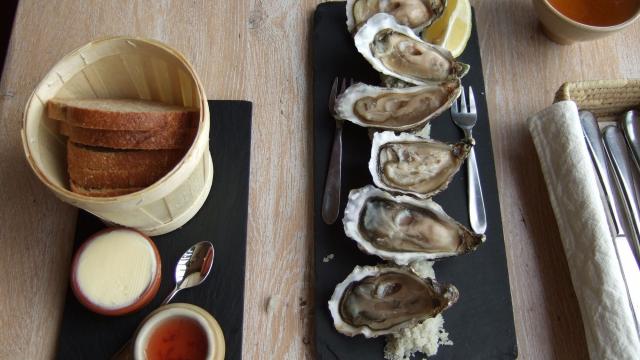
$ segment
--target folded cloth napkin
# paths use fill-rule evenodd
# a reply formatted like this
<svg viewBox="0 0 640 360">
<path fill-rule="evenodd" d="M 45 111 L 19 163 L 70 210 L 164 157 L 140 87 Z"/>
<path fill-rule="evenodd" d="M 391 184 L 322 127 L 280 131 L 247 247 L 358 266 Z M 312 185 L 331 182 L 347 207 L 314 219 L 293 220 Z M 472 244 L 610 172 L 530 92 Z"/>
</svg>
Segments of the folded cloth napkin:
<svg viewBox="0 0 640 360">
<path fill-rule="evenodd" d="M 592 360 L 609 359 L 638 359 L 640 355 L 640 344 L 624 281 L 617 258 L 612 236 L 601 197 L 597 177 L 583 135 L 576 104 L 571 101 L 562 101 L 555 104 L 528 119 L 528 124 L 540 161 L 553 209 L 559 228 L 572 280 L 581 311 L 590 356 Z"/>
</svg>

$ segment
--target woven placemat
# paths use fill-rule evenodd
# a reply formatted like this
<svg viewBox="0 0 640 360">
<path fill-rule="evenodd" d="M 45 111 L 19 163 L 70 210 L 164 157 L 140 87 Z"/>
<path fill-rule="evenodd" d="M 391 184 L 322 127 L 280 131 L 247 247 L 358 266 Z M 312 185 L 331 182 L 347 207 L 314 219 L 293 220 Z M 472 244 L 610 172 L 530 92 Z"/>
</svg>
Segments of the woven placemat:
<svg viewBox="0 0 640 360">
<path fill-rule="evenodd" d="M 568 82 L 562 85 L 556 93 L 554 102 L 569 100 L 575 101 L 579 109 L 591 111 L 600 121 L 612 121 L 621 114 L 633 108 L 640 109 L 640 79 L 632 79 L 624 80 L 620 79 L 618 80 L 596 80 L 576 82 Z"/>
</svg>

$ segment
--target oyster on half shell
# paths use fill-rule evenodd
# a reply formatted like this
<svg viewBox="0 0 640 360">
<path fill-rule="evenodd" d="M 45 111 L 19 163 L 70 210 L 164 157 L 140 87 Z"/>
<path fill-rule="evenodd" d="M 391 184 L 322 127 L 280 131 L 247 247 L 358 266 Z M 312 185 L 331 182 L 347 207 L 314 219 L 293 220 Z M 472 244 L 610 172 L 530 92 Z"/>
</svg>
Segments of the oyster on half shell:
<svg viewBox="0 0 640 360">
<path fill-rule="evenodd" d="M 361 126 L 400 131 L 421 127 L 450 107 L 453 102 L 458 98 L 461 92 L 460 79 L 454 79 L 445 82 L 429 84 L 407 88 L 384 88 L 358 83 L 351 86 L 336 99 L 335 110 L 339 117 Z"/>
<path fill-rule="evenodd" d="M 382 73 L 416 85 L 421 85 L 431 82 L 439 82 L 462 77 L 469 71 L 469 65 L 457 62 L 449 51 L 439 46 L 427 43 L 417 37 L 410 28 L 398 24 L 392 16 L 384 13 L 379 13 L 370 18 L 364 26 L 354 35 L 354 41 L 357 49 L 376 70 Z"/>
<path fill-rule="evenodd" d="M 419 277 L 409 269 L 396 267 L 356 266 L 350 275 L 336 287 L 328 304 L 336 329 L 343 334 L 351 336 L 361 334 L 368 338 L 397 332 L 404 328 L 413 326 L 435 316 L 448 308 L 458 300 L 459 293 L 456 287 L 452 285 L 441 284 L 431 279 L 423 279 Z"/>
<path fill-rule="evenodd" d="M 464 140 L 452 145 L 406 133 L 396 135 L 390 131 L 374 133 L 369 168 L 369 170 L 376 186 L 389 191 L 409 194 L 421 198 L 429 198 L 447 188 L 449 184 L 469 154 L 473 144 L 473 140 Z"/>
<path fill-rule="evenodd" d="M 354 32 L 362 26 L 369 18 L 378 13 L 387 13 L 393 16 L 398 23 L 410 27 L 417 33 L 431 24 L 442 15 L 446 6 L 446 0 L 348 0 L 346 5 L 347 19 L 347 25 L 350 32 Z"/>
<path fill-rule="evenodd" d="M 409 196 L 394 196 L 370 185 L 350 192 L 343 219 L 345 234 L 356 242 L 361 250 L 368 254 L 375 255 L 400 265 L 406 265 L 417 260 L 432 260 L 459 255 L 473 251 L 486 240 L 484 235 L 474 233 L 450 217 L 434 201 L 417 199 Z"/>
</svg>

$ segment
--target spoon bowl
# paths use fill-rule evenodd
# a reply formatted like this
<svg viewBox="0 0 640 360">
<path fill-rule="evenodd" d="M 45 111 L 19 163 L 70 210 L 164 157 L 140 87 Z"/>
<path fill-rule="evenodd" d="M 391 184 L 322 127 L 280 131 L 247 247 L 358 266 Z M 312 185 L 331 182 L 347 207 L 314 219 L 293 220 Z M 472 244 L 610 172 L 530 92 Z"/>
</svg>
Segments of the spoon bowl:
<svg viewBox="0 0 640 360">
<path fill-rule="evenodd" d="M 162 305 L 167 304 L 179 291 L 199 285 L 207 278 L 213 265 L 214 251 L 213 245 L 209 241 L 204 241 L 196 244 L 191 247 L 182 255 L 177 264 L 175 270 L 175 279 L 176 285 L 173 290 L 162 303 Z"/>
</svg>

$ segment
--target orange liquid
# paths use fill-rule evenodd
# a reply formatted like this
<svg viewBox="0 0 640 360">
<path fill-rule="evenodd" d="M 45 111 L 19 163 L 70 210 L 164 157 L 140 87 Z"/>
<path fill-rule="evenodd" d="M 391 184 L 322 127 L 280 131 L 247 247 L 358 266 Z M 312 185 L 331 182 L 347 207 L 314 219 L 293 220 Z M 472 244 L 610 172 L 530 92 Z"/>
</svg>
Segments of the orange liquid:
<svg viewBox="0 0 640 360">
<path fill-rule="evenodd" d="M 595 26 L 610 26 L 620 24 L 631 18 L 637 11 L 640 6 L 640 0 L 548 0 L 553 7 L 566 16 L 580 23 Z"/>
<path fill-rule="evenodd" d="M 146 350 L 147 359 L 152 360 L 202 360 L 206 358 L 208 350 L 207 338 L 205 333 L 201 326 L 194 320 L 182 317 L 174 317 L 166 320 L 159 324 L 150 337 Z"/>
</svg>

